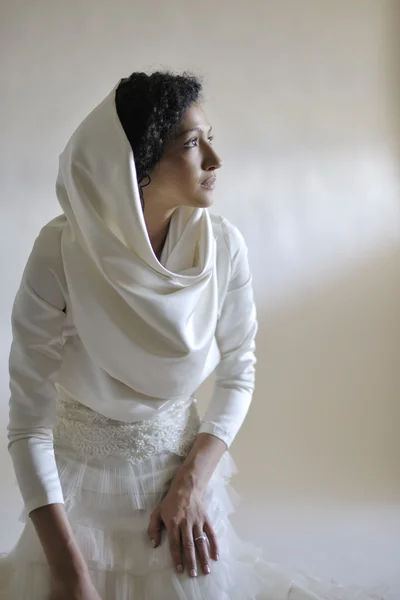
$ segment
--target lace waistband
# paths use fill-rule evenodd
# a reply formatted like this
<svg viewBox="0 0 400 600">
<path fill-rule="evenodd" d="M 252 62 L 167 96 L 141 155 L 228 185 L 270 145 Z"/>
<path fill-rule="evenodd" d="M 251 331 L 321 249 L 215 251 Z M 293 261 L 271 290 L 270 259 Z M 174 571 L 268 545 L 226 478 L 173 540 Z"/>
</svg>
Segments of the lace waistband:
<svg viewBox="0 0 400 600">
<path fill-rule="evenodd" d="M 137 463 L 147 458 L 167 451 L 172 452 L 180 456 L 185 456 L 189 451 L 196 437 L 200 424 L 196 401 L 193 397 L 175 402 L 166 410 L 157 414 L 152 420 L 144 420 L 132 423 L 127 423 L 111 419 L 72 399 L 65 399 L 60 397 L 57 401 L 57 415 L 56 422 L 53 432 L 55 453 L 60 455 L 73 454 L 85 460 L 96 459 L 102 459 L 108 456 L 115 456 L 124 458 L 132 462 Z"/>
</svg>

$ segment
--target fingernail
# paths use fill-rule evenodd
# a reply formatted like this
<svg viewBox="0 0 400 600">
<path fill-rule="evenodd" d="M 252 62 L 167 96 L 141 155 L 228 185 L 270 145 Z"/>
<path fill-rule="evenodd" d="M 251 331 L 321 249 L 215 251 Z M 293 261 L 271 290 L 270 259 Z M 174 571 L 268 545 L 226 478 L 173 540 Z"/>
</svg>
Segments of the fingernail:
<svg viewBox="0 0 400 600">
<path fill-rule="evenodd" d="M 219 560 L 219 556 L 218 552 L 215 556 L 215 559 L 218 560 Z"/>
<path fill-rule="evenodd" d="M 156 546 L 156 543 L 154 539 L 151 540 L 153 548 Z"/>
<path fill-rule="evenodd" d="M 190 574 L 191 577 L 197 577 L 197 571 L 195 569 L 191 569 Z"/>
<path fill-rule="evenodd" d="M 178 564 L 180 565 L 177 565 L 177 570 L 178 572 L 182 572 L 183 570 L 183 569 L 182 565 Z"/>
<path fill-rule="evenodd" d="M 204 568 L 204 573 L 206 574 L 210 574 L 210 568 L 207 564 Z"/>
</svg>

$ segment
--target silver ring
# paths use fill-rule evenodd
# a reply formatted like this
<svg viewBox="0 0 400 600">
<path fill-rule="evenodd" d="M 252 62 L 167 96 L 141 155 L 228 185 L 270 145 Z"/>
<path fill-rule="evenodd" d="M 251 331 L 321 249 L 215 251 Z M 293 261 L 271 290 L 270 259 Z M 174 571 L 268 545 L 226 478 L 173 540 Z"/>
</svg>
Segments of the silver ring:
<svg viewBox="0 0 400 600">
<path fill-rule="evenodd" d="M 196 541 L 201 539 L 206 540 L 206 534 L 202 534 L 202 535 L 194 539 L 195 543 Z"/>
</svg>

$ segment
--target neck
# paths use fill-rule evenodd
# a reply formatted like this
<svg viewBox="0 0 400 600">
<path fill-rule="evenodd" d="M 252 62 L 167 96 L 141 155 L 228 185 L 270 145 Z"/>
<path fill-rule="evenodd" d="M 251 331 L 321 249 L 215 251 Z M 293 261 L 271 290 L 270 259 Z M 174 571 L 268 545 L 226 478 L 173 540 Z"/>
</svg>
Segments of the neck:
<svg viewBox="0 0 400 600">
<path fill-rule="evenodd" d="M 170 222 L 174 209 L 166 211 L 157 211 L 153 209 L 149 210 L 148 211 L 147 206 L 145 203 L 144 217 L 150 241 L 154 252 L 158 259 L 160 258 L 168 232 Z"/>
</svg>

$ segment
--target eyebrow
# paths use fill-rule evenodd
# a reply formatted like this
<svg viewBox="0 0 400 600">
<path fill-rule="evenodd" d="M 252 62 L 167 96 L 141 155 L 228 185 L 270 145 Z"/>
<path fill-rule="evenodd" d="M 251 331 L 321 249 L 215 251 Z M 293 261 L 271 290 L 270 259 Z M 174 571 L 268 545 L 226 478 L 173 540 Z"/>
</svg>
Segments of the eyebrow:
<svg viewBox="0 0 400 600">
<path fill-rule="evenodd" d="M 178 134 L 177 137 L 178 138 L 179 138 L 189 133 L 197 131 L 199 132 L 203 131 L 203 128 L 201 127 L 196 127 L 189 129 L 184 131 L 184 132 Z M 212 126 L 210 126 L 208 133 L 209 135 L 212 131 Z"/>
</svg>

